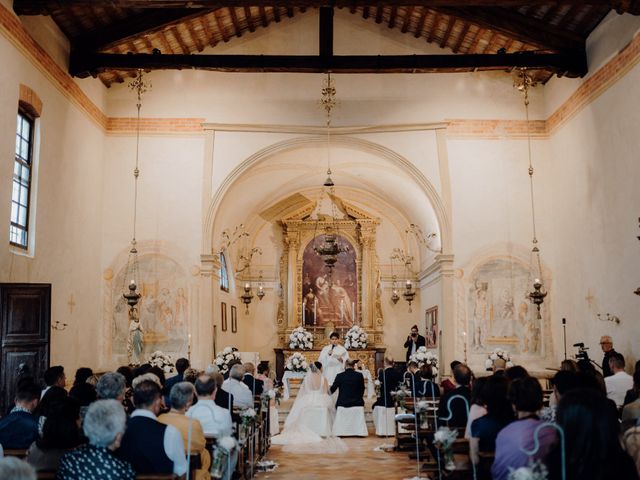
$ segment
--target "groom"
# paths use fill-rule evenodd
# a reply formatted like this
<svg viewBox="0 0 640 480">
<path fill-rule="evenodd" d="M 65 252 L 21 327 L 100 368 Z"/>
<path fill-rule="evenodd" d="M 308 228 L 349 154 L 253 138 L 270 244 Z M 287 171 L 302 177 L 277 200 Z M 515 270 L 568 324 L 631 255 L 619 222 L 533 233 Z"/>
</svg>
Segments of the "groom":
<svg viewBox="0 0 640 480">
<path fill-rule="evenodd" d="M 348 358 L 348 352 L 343 346 L 339 344 L 339 334 L 335 331 L 330 334 L 330 344 L 324 347 L 320 353 L 319 360 L 323 366 L 323 373 L 326 378 L 328 383 L 331 385 L 338 374 L 344 371 L 344 365 Z"/>
<path fill-rule="evenodd" d="M 336 403 L 336 407 L 343 407 L 347 408 L 352 407 L 364 406 L 363 396 L 365 391 L 364 376 L 353 368 L 358 361 L 350 359 L 346 361 L 346 370 L 336 376 L 330 390 L 331 395 L 338 389 L 338 398 Z"/>
</svg>

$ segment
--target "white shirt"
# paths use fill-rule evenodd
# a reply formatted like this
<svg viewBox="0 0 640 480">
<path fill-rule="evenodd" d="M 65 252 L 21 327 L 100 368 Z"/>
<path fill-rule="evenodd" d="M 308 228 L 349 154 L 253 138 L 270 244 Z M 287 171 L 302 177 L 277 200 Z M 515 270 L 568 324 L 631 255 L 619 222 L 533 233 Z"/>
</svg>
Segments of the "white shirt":
<svg viewBox="0 0 640 480">
<path fill-rule="evenodd" d="M 197 404 L 193 405 L 186 413 L 186 417 L 197 419 L 202 425 L 205 436 L 219 439 L 223 437 L 232 435 L 232 421 L 230 411 L 215 404 L 214 400 L 199 400 Z"/>
<path fill-rule="evenodd" d="M 625 372 L 624 371 L 620 371 L 611 376 L 604 378 L 605 382 L 607 397 L 615 402 L 618 407 L 623 405 L 626 392 L 633 387 L 633 377 Z"/>
<path fill-rule="evenodd" d="M 180 432 L 173 426 L 167 424 L 165 431 L 163 442 L 164 451 L 167 456 L 173 463 L 173 473 L 179 476 L 183 475 L 187 472 L 188 466 L 185 454 L 184 444 Z M 137 409 L 131 414 L 131 418 L 139 416 L 149 418 L 157 421 L 157 417 L 151 411 L 143 409 Z"/>
<path fill-rule="evenodd" d="M 253 408 L 254 402 L 252 393 L 248 386 L 242 382 L 232 378 L 229 378 L 223 382 L 222 389 L 228 393 L 232 394 L 234 397 L 234 407 L 247 408 Z"/>
<path fill-rule="evenodd" d="M 319 359 L 323 366 L 323 374 L 331 387 L 337 375 L 345 370 L 344 365 L 348 358 L 348 351 L 341 345 L 334 345 L 330 344 L 322 348 Z"/>
</svg>

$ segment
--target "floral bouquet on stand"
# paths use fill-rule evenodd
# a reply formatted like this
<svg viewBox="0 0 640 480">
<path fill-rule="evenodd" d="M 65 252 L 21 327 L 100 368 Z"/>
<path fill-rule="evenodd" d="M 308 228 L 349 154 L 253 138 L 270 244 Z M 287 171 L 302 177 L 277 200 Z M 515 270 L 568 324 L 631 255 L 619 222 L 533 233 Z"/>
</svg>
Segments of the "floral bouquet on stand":
<svg viewBox="0 0 640 480">
<path fill-rule="evenodd" d="M 345 341 L 344 345 L 346 349 L 363 349 L 367 347 L 367 343 L 368 335 L 361 327 L 357 325 L 353 325 L 347 332 L 345 337 Z"/>
<path fill-rule="evenodd" d="M 455 470 L 455 463 L 453 457 L 453 452 L 452 447 L 458 435 L 458 431 L 455 429 L 450 429 L 449 427 L 443 426 L 436 431 L 434 435 L 434 445 L 443 452 L 444 458 L 444 470 L 451 471 Z"/>
<path fill-rule="evenodd" d="M 230 367 L 229 365 L 241 361 L 240 355 L 235 347 L 230 347 L 226 346 L 216 357 L 214 363 L 219 369 L 221 374 L 225 374 L 229 371 Z"/>
<path fill-rule="evenodd" d="M 294 329 L 291 333 L 289 337 L 289 349 L 313 349 L 313 334 L 301 326 Z"/>
<path fill-rule="evenodd" d="M 230 436 L 224 436 L 217 442 L 217 446 L 213 454 L 210 472 L 212 478 L 217 479 L 223 478 L 225 469 L 225 467 L 229 468 L 229 458 L 232 452 L 236 447 L 236 442 L 234 437 Z"/>
<path fill-rule="evenodd" d="M 420 369 L 424 364 L 431 365 L 434 376 L 437 376 L 438 370 L 438 356 L 434 353 L 427 350 L 425 346 L 420 346 L 413 355 L 411 355 L 409 360 L 417 362 Z"/>
<path fill-rule="evenodd" d="M 300 353 L 296 352 L 289 357 L 288 358 L 285 364 L 285 369 L 294 372 L 306 372 L 309 366 L 304 356 Z"/>
<path fill-rule="evenodd" d="M 280 401 L 282 397 L 282 393 L 280 388 L 273 388 L 275 389 L 265 390 L 261 395 L 262 406 L 264 409 L 268 408 L 270 401 L 273 400 L 276 406 L 280 406 Z"/>
<path fill-rule="evenodd" d="M 485 368 L 490 371 L 493 367 L 494 361 L 500 359 L 504 360 L 506 363 L 506 367 L 509 368 L 513 366 L 510 356 L 508 351 L 499 348 L 495 348 L 489 355 L 485 363 Z"/>
<path fill-rule="evenodd" d="M 174 364 L 170 356 L 161 351 L 157 350 L 158 351 L 153 352 L 149 358 L 148 361 L 149 364 L 154 367 L 158 367 L 165 373 L 172 373 L 174 370 Z"/>
<path fill-rule="evenodd" d="M 516 469 L 510 469 L 510 472 L 508 476 L 508 480 L 547 480 L 548 476 L 548 472 L 545 466 L 537 461 L 533 461 L 535 462 L 530 462 L 529 466 L 523 467 Z"/>
</svg>

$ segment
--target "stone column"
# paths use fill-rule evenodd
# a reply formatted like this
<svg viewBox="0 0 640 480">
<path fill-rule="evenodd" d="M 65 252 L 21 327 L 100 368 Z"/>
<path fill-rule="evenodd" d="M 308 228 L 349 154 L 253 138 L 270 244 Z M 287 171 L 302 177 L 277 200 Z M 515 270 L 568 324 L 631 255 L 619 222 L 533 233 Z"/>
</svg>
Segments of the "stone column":
<svg viewBox="0 0 640 480">
<path fill-rule="evenodd" d="M 299 295 L 297 283 L 297 258 L 299 253 L 300 243 L 299 231 L 287 232 L 285 239 L 285 244 L 288 249 L 287 283 L 283 285 L 287 292 L 285 299 L 285 303 L 288 307 L 287 312 L 287 324 L 289 328 L 294 328 L 300 325 L 301 317 L 298 315 Z"/>
<path fill-rule="evenodd" d="M 440 350 L 441 369 L 446 367 L 458 354 L 462 358 L 463 352 L 456 352 L 456 337 L 462 334 L 462 332 L 457 331 L 455 319 L 454 278 L 453 255 L 445 255 L 441 254 L 436 256 L 436 261 L 439 266 L 439 274 L 441 278 L 442 290 L 442 310 L 440 328 L 442 333 L 440 336 Z"/>
<path fill-rule="evenodd" d="M 220 275 L 219 277 L 220 262 L 218 254 L 202 254 L 201 260 L 199 288 L 200 306 L 197 325 L 192 325 L 191 350 L 191 364 L 206 365 L 211 362 L 217 349 L 215 333 L 219 326 L 219 319 L 216 315 L 217 309 Z"/>
</svg>

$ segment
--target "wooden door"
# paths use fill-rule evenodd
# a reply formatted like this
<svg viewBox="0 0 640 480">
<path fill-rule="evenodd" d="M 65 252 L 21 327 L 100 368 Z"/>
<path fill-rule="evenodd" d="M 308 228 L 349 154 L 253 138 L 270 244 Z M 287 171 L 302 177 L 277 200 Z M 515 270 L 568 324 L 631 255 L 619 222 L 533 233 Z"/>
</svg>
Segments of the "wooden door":
<svg viewBox="0 0 640 480">
<path fill-rule="evenodd" d="M 13 404 L 17 379 L 22 376 L 31 376 L 40 383 L 44 372 L 49 366 L 50 316 L 51 284 L 0 284 L 0 393 L 0 412 L 4 413 L 8 407 Z"/>
</svg>

